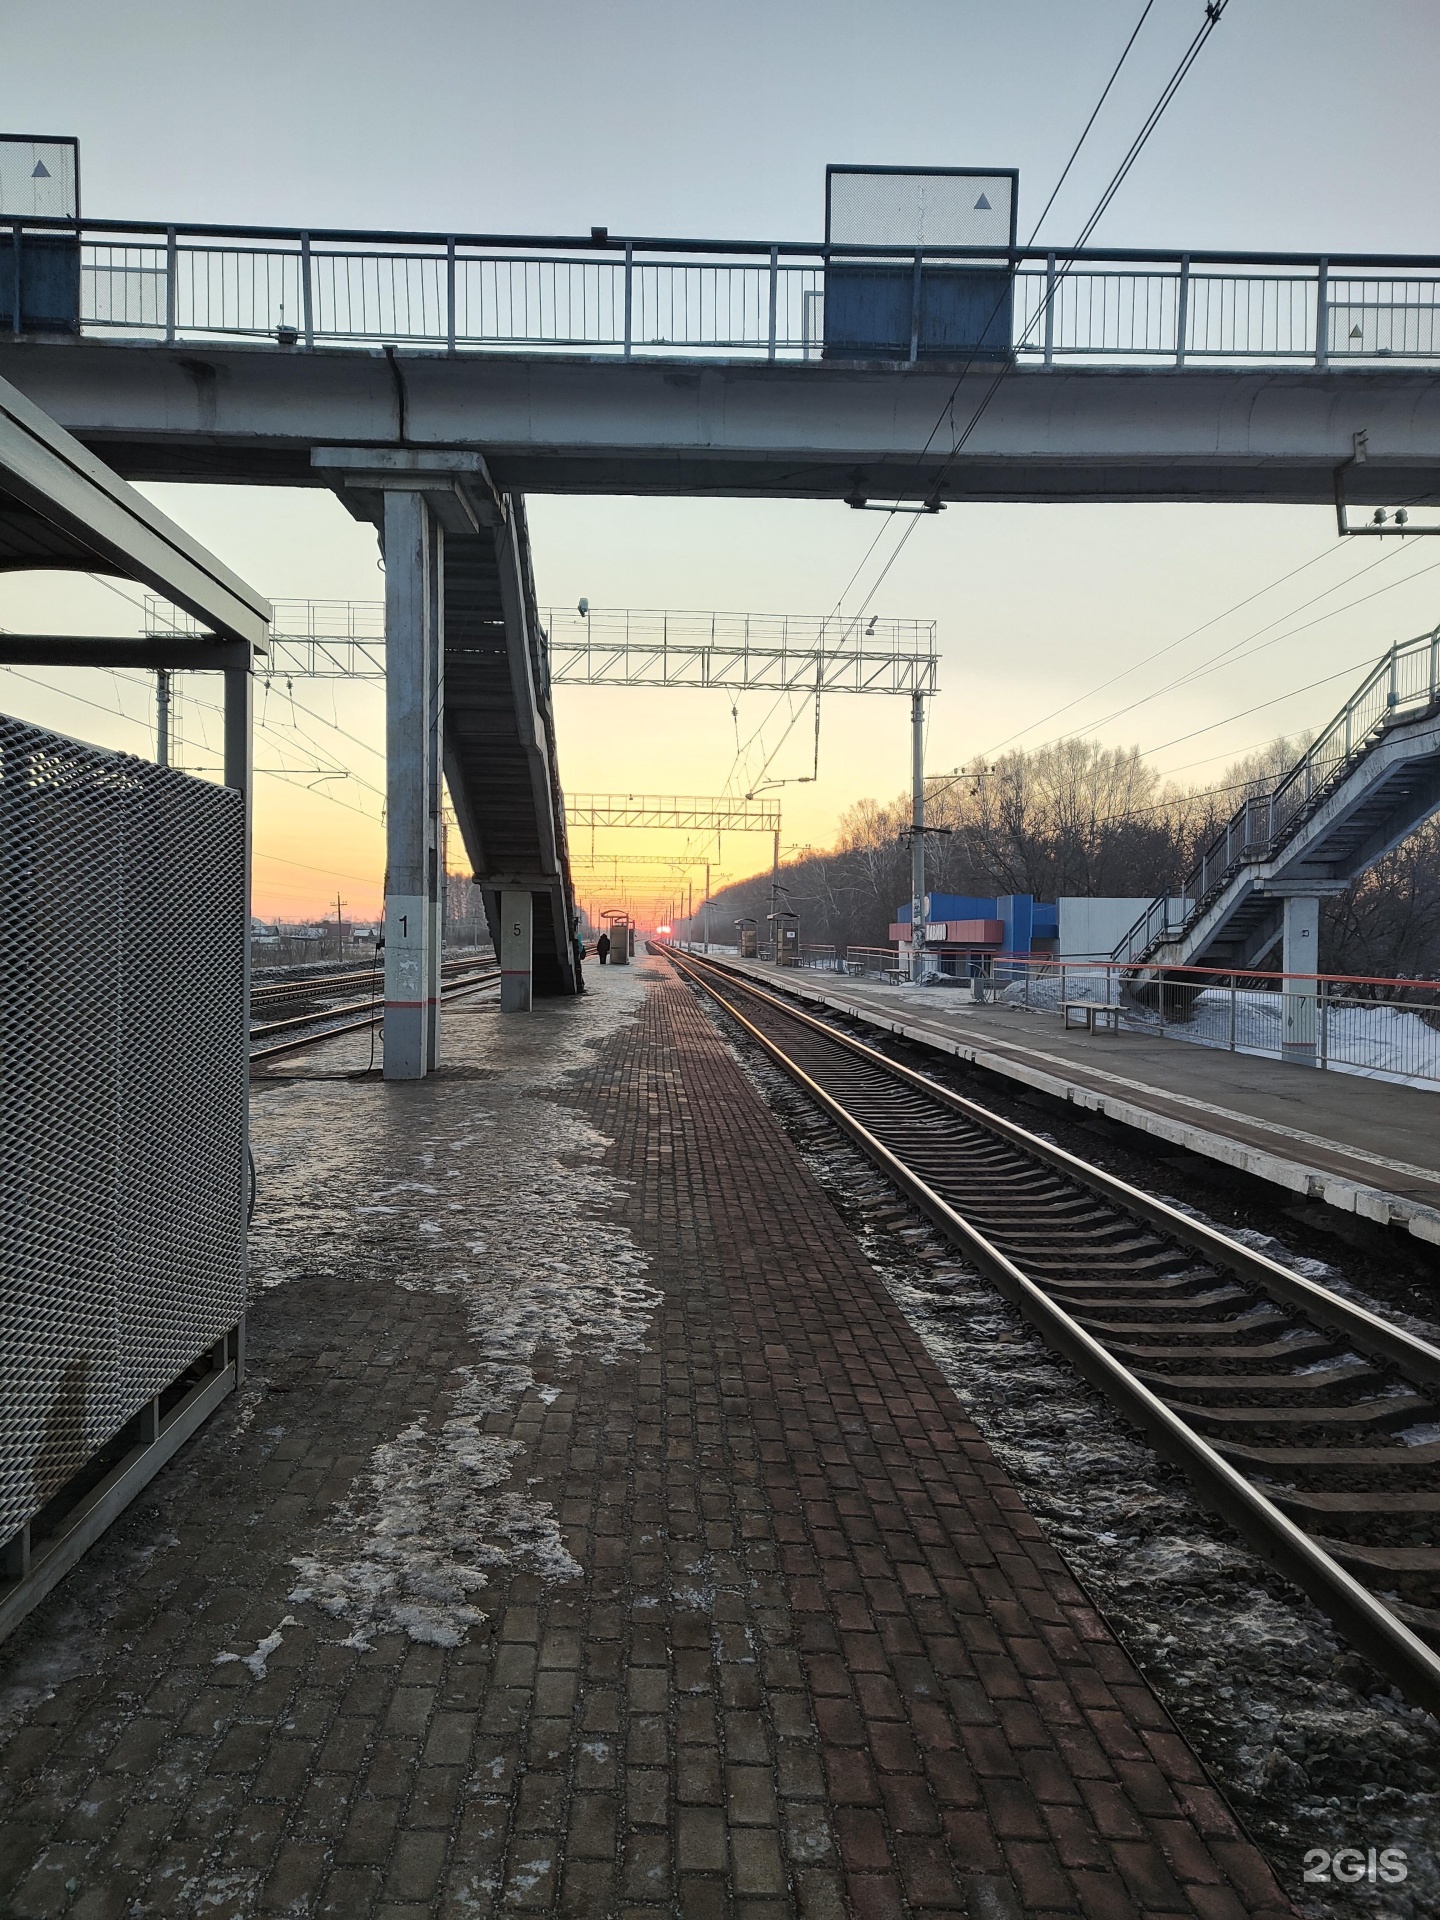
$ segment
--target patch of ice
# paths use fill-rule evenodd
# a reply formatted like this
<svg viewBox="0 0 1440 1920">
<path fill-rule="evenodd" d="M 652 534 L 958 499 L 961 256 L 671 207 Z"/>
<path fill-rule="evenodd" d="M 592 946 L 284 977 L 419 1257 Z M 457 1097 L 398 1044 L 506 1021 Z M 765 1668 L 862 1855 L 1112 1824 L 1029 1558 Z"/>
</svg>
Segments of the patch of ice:
<svg viewBox="0 0 1440 1920">
<path fill-rule="evenodd" d="M 258 1894 L 261 1876 L 256 1870 L 240 1871 L 213 1873 L 202 1882 L 195 1881 L 188 1884 L 185 1891 L 191 1912 L 203 1913 L 222 1908 L 234 1914 L 252 1908 Z"/>
<path fill-rule="evenodd" d="M 223 1651 L 214 1655 L 212 1664 L 217 1665 L 236 1663 L 244 1665 L 258 1682 L 267 1678 L 268 1660 L 284 1642 L 283 1627 L 299 1625 L 294 1616 L 287 1614 L 270 1634 L 260 1640 L 255 1649 L 248 1656 L 229 1651 Z"/>
<path fill-rule="evenodd" d="M 575 1110 L 569 1076 L 588 1064 L 592 1046 L 632 1022 L 644 993 L 638 978 L 604 1000 L 587 1001 L 552 1028 L 538 1049 L 534 1025 L 486 1021 L 487 1114 L 476 1115 L 472 1085 L 436 1083 L 421 1137 L 401 1131 L 347 1169 L 350 1207 L 393 1215 L 350 1230 L 380 1249 L 398 1287 L 456 1297 L 473 1350 L 443 1424 L 422 1418 L 379 1447 L 295 1566 L 301 1593 L 348 1626 L 350 1646 L 367 1647 L 378 1632 L 402 1631 L 415 1640 L 455 1646 L 485 1617 L 478 1600 L 496 1567 L 521 1564 L 557 1582 L 580 1577 L 550 1505 L 507 1483 L 519 1445 L 482 1430 L 534 1389 L 549 1406 L 564 1389 L 554 1382 L 575 1355 L 605 1365 L 640 1354 L 661 1295 L 646 1279 L 647 1260 L 617 1217 L 627 1189 L 599 1163 L 609 1142 Z M 449 1180 L 454 1152 L 483 1138 L 483 1163 L 461 1189 Z M 549 1382 L 541 1388 L 532 1367 L 542 1351 Z M 344 1088 L 351 1134 L 356 1088 Z M 383 1088 L 362 1090 L 385 1114 Z M 338 1097 L 328 1090 L 300 1096 L 329 1103 Z M 443 1212 L 425 1202 L 443 1191 Z"/>
<path fill-rule="evenodd" d="M 550 1505 L 504 1487 L 520 1445 L 482 1431 L 491 1404 L 471 1373 L 457 1394 L 453 1411 L 437 1432 L 420 1420 L 378 1448 L 340 1506 L 316 1551 L 291 1560 L 301 1578 L 290 1599 L 312 1601 L 353 1628 L 344 1645 L 368 1651 L 375 1635 L 399 1630 L 418 1643 L 456 1647 L 487 1617 L 474 1600 L 488 1583 L 488 1570 L 521 1562 L 554 1581 L 579 1579 L 581 1569 L 565 1547 Z"/>
</svg>

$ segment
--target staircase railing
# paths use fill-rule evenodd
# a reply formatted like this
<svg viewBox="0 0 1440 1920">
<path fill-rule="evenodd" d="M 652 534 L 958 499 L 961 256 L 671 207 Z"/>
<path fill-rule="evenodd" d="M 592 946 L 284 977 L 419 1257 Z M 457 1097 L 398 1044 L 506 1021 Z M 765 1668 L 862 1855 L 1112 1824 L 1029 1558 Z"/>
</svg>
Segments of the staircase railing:
<svg viewBox="0 0 1440 1920">
<path fill-rule="evenodd" d="M 1160 942 L 1182 936 L 1241 867 L 1268 859 L 1281 850 L 1328 795 L 1368 756 L 1388 728 L 1440 703 L 1440 629 L 1397 644 L 1372 669 L 1346 703 L 1269 795 L 1248 796 L 1205 849 L 1183 884 L 1184 899 L 1158 896 L 1116 945 L 1111 959 L 1123 963 L 1145 959 Z"/>
</svg>

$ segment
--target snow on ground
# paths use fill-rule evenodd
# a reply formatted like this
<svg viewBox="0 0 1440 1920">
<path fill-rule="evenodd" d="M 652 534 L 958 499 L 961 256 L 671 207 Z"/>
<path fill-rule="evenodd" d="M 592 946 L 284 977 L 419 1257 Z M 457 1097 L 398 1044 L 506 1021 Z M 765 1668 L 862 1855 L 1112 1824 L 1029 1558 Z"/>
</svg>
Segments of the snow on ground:
<svg viewBox="0 0 1440 1920">
<path fill-rule="evenodd" d="M 1326 1052 L 1329 1069 L 1416 1086 L 1440 1088 L 1440 1031 L 1412 1010 L 1386 1003 L 1364 1004 L 1331 1004 L 1326 1013 Z M 1131 1005 L 1122 1018 L 1126 1031 L 1225 1049 L 1230 1043 L 1231 995 L 1228 987 L 1206 988 L 1194 997 L 1191 1019 L 1167 1022 L 1162 1030 L 1157 1010 Z M 1264 1057 L 1281 1058 L 1284 1014 L 1281 994 L 1242 988 L 1235 995 L 1235 1051 Z M 1001 1004 L 1042 1012 L 1058 1012 L 1061 996 L 1060 976 L 1048 974 L 1027 982 L 1013 982 L 999 994 Z M 1103 1002 L 1113 997 L 1114 987 L 1102 970 L 1067 969 L 1063 988 L 1066 1000 Z"/>
<path fill-rule="evenodd" d="M 368 1646 L 375 1634 L 399 1629 L 418 1642 L 457 1645 L 485 1614 L 479 1600 L 495 1567 L 517 1563 L 554 1580 L 578 1576 L 550 1506 L 510 1483 L 519 1445 L 484 1429 L 533 1389 L 553 1400 L 559 1389 L 546 1377 L 579 1357 L 608 1362 L 640 1352 L 660 1294 L 645 1279 L 646 1260 L 616 1217 L 623 1185 L 597 1163 L 607 1143 L 572 1107 L 568 1086 L 599 1045 L 635 1017 L 644 990 L 639 973 L 615 969 L 580 1002 L 539 1003 L 530 1016 L 501 1016 L 491 1000 L 446 1009 L 442 1034 L 446 1071 L 423 1086 L 394 1087 L 366 1074 L 369 1039 L 339 1038 L 257 1084 L 252 1108 L 260 1186 L 251 1258 L 257 1288 L 354 1268 L 390 1274 L 398 1287 L 453 1295 L 464 1313 L 470 1345 L 447 1416 L 436 1426 L 418 1418 L 377 1449 L 307 1553 L 297 1556 L 293 1604 L 312 1602 L 350 1628 L 349 1645 Z"/>
</svg>

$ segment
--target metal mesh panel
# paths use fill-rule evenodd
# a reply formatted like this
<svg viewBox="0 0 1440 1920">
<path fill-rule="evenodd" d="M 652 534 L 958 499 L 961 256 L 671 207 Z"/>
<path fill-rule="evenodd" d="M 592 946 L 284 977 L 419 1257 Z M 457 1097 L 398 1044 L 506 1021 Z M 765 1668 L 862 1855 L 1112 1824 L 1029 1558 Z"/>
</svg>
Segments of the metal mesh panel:
<svg viewBox="0 0 1440 1920">
<path fill-rule="evenodd" d="M 33 217 L 72 219 L 78 218 L 78 144 L 72 140 L 0 135 L 0 220 Z"/>
<path fill-rule="evenodd" d="M 248 1067 L 243 980 L 245 819 L 242 795 L 121 754 L 109 753 L 0 715 L 0 1542 L 12 1535 L 152 1398 L 241 1317 L 244 1304 L 244 1127 Z"/>
<path fill-rule="evenodd" d="M 1006 248 L 1012 243 L 1015 179 L 1009 174 L 899 172 L 883 170 L 832 169 L 828 177 L 827 240 L 836 245 L 928 247 L 991 246 Z"/>
</svg>

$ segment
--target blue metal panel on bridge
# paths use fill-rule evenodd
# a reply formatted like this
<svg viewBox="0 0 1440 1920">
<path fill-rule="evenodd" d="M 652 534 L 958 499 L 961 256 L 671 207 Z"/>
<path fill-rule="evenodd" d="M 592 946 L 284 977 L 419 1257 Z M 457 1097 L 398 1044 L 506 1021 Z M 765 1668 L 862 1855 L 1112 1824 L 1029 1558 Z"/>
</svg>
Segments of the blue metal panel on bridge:
<svg viewBox="0 0 1440 1920">
<path fill-rule="evenodd" d="M 7 331 L 80 332 L 80 238 L 27 232 L 22 236 L 18 228 L 11 233 L 0 232 L 0 327 Z M 16 318 L 17 294 L 19 310 L 18 324 Z M 18 272 L 16 262 L 17 245 L 19 252 Z"/>
<path fill-rule="evenodd" d="M 918 272 L 909 265 L 833 263 L 826 274 L 824 352 L 826 359 L 908 359 L 914 342 L 914 358 L 1008 360 L 1012 355 L 1012 296 L 1009 270 L 928 265 Z"/>
</svg>

